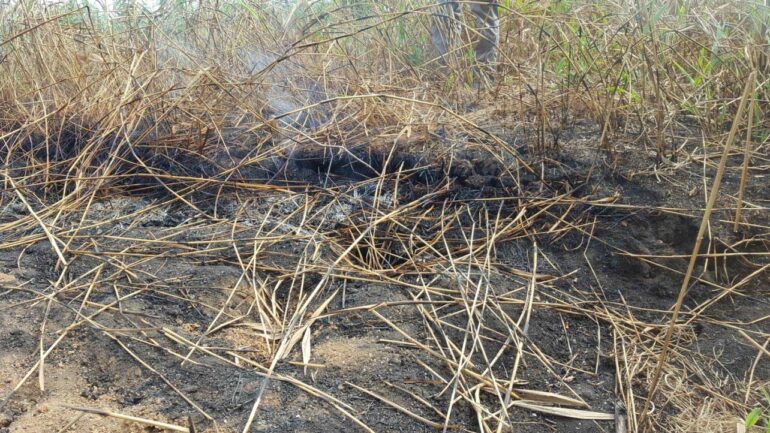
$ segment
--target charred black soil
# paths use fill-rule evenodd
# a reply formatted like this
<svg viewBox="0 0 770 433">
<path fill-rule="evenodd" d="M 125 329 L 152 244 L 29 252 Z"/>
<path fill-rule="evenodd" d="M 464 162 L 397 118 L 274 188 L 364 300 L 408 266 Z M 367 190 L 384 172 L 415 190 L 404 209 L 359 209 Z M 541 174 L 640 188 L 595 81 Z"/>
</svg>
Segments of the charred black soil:
<svg viewBox="0 0 770 433">
<path fill-rule="evenodd" d="M 468 397 L 490 402 L 532 389 L 581 399 L 589 409 L 623 419 L 629 393 L 638 405 L 648 393 L 646 375 L 632 381 L 634 389 L 619 389 L 618 377 L 629 374 L 630 361 L 651 363 L 677 297 L 703 214 L 704 183 L 699 161 L 655 166 L 653 158 L 639 158 L 640 149 L 622 145 L 610 156 L 584 144 L 596 132 L 587 132 L 564 144 L 562 154 L 540 159 L 522 149 L 506 159 L 478 148 L 447 149 L 437 133 L 404 142 L 393 140 L 347 147 L 289 146 L 269 157 L 250 162 L 248 152 L 198 162 L 198 172 L 178 172 L 174 167 L 195 167 L 187 163 L 159 165 L 128 182 L 133 186 L 95 199 L 86 214 L 75 212 L 53 223 L 69 241 L 67 278 L 60 279 L 61 263 L 40 227 L 3 234 L 6 246 L 0 253 L 0 389 L 7 396 L 0 411 L 0 432 L 57 431 L 78 415 L 63 405 L 96 407 L 209 431 L 240 431 L 258 397 L 261 401 L 251 431 L 346 431 L 362 428 L 341 413 L 341 407 L 375 431 L 477 430 L 495 416 L 504 417 L 516 432 L 615 432 L 614 421 L 576 420 L 521 406 L 508 406 L 505 414 L 478 413 Z M 739 332 L 737 326 L 767 334 L 768 243 L 759 237 L 766 212 L 748 210 L 752 222 L 733 234 L 730 209 L 739 173 L 730 169 L 676 331 L 672 363 L 684 377 L 694 377 L 695 393 L 709 393 L 711 377 L 723 379 L 725 396 L 742 392 L 737 383 L 770 381 L 770 363 L 755 361 L 757 350 Z M 301 302 L 308 302 L 302 340 L 268 373 L 282 337 L 298 328 L 286 317 Z M 144 431 L 137 425 L 86 414 L 76 431 Z M 506 380 L 516 368 L 514 391 L 471 382 L 474 374 Z M 28 216 L 28 208 L 7 198 L 0 216 L 5 223 Z M 211 177 L 209 183 L 190 191 L 160 175 Z M 57 344 L 45 360 L 45 390 L 40 389 L 36 374 L 21 382 L 51 344 Z M 679 417 L 683 408 L 659 394 L 655 410 Z M 766 187 L 753 183 L 745 201 L 767 206 Z M 458 363 L 476 373 L 456 376 Z M 286 329 L 272 329 L 269 323 L 283 323 Z M 706 179 L 714 168 L 706 163 Z M 668 376 L 665 388 L 677 381 Z"/>
</svg>

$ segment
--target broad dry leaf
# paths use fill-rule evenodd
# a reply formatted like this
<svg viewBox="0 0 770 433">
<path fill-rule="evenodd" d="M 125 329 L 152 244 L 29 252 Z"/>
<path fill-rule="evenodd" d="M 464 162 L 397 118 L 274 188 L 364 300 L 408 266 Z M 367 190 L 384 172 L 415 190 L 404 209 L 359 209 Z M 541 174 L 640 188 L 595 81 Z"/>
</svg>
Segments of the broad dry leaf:
<svg viewBox="0 0 770 433">
<path fill-rule="evenodd" d="M 301 345 L 302 349 L 302 355 L 303 363 L 306 364 L 304 367 L 304 373 L 307 374 L 307 364 L 310 362 L 311 352 L 311 328 L 309 325 L 305 330 Z"/>
<path fill-rule="evenodd" d="M 541 413 L 575 419 L 592 420 L 614 420 L 614 414 L 599 412 L 543 405 L 536 401 L 528 400 L 516 400 L 511 402 L 511 405 L 525 409 Z"/>
<path fill-rule="evenodd" d="M 262 323 L 254 322 L 245 322 L 232 325 L 235 327 L 244 327 L 256 330 L 262 333 L 259 337 L 266 338 L 270 340 L 280 340 L 284 335 L 283 331 L 275 330 L 273 327 L 264 325 Z"/>
<path fill-rule="evenodd" d="M 542 403 L 572 407 L 576 407 L 589 408 L 590 406 L 583 401 L 557 394 L 543 391 L 524 389 L 513 389 L 523 400 L 536 401 Z"/>
<path fill-rule="evenodd" d="M 336 291 L 330 296 L 313 312 L 308 320 L 296 331 L 290 337 L 283 351 L 275 354 L 280 359 L 285 359 L 300 340 L 304 334 L 305 330 L 311 326 L 326 309 L 333 299 L 335 299 L 338 290 L 334 290 Z"/>
</svg>

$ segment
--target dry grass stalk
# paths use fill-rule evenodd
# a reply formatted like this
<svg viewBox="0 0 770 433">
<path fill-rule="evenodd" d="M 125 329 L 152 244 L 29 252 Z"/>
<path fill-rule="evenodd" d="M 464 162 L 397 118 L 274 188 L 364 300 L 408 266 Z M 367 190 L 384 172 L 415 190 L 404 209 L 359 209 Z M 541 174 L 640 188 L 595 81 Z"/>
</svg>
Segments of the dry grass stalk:
<svg viewBox="0 0 770 433">
<path fill-rule="evenodd" d="M 91 414 L 107 417 L 111 417 L 123 420 L 150 426 L 165 430 L 190 433 L 189 428 L 173 424 L 166 423 L 149 419 L 127 415 L 119 413 L 96 408 L 81 407 L 75 406 L 64 405 L 65 408 Z"/>
<path fill-rule="evenodd" d="M 685 275 L 666 331 L 658 361 L 649 387 L 649 391 L 642 410 L 640 422 L 643 428 L 650 429 L 645 423 L 649 408 L 657 389 L 658 382 L 666 362 L 673 332 L 686 294 L 689 288 L 690 280 L 700 253 L 701 245 L 708 226 L 713 208 L 719 193 L 720 186 L 732 145 L 742 120 L 743 112 L 748 102 L 749 95 L 754 86 L 757 71 L 753 71 L 749 76 L 744 89 L 737 112 L 733 120 L 731 129 L 724 147 L 722 155 L 711 188 L 708 199 Z"/>
</svg>

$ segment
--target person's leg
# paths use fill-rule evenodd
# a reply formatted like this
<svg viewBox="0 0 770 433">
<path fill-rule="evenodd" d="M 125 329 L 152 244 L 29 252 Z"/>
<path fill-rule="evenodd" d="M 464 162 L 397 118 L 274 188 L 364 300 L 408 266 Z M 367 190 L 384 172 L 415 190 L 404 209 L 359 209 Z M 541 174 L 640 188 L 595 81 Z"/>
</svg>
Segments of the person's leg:
<svg viewBox="0 0 770 433">
<path fill-rule="evenodd" d="M 459 3 L 455 1 L 438 0 L 439 6 L 434 14 L 434 18 L 431 29 L 431 38 L 434 49 L 442 64 L 447 64 L 446 57 L 459 33 L 460 26 L 459 21 L 461 12 Z"/>
<path fill-rule="evenodd" d="M 476 61 L 483 67 L 488 70 L 494 70 L 497 59 L 497 53 L 499 42 L 499 33 L 498 0 L 476 0 L 478 3 L 471 3 L 471 11 L 476 20 L 476 28 L 479 34 L 479 39 L 475 47 L 475 53 Z"/>
</svg>

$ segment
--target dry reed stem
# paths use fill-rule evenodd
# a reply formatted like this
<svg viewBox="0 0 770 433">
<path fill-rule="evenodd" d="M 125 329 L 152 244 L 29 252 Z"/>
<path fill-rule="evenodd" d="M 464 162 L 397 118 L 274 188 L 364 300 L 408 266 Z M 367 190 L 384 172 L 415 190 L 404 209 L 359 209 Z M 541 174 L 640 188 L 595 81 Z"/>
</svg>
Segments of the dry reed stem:
<svg viewBox="0 0 770 433">
<path fill-rule="evenodd" d="M 670 344 L 674 328 L 677 324 L 678 316 L 690 283 L 690 278 L 693 273 L 700 251 L 701 244 L 710 220 L 712 210 L 717 198 L 730 151 L 737 133 L 750 92 L 753 88 L 756 74 L 754 70 L 749 76 L 744 89 L 737 112 L 733 121 L 731 130 L 724 147 L 721 159 L 711 187 L 706 207 L 695 242 L 685 275 L 665 334 L 657 364 L 651 380 L 647 397 L 643 406 L 639 424 L 645 429 L 650 428 L 645 423 L 647 412 L 657 389 L 658 382 L 667 359 Z"/>
<path fill-rule="evenodd" d="M 190 433 L 190 430 L 186 427 L 176 425 L 139 417 L 128 415 L 96 408 L 83 407 L 66 405 L 61 405 L 65 408 L 90 414 L 93 414 L 106 417 L 111 417 L 123 420 L 137 423 L 154 427 L 161 429 L 186 433 Z"/>
<path fill-rule="evenodd" d="M 744 147 L 744 154 L 743 163 L 737 200 L 734 220 L 733 231 L 737 233 L 740 220 L 744 197 L 745 188 L 748 176 L 750 161 L 750 157 L 752 150 L 752 138 L 754 118 L 754 109 L 755 103 L 752 101 L 749 106 L 749 109 L 747 115 L 747 122 L 746 135 Z"/>
</svg>

